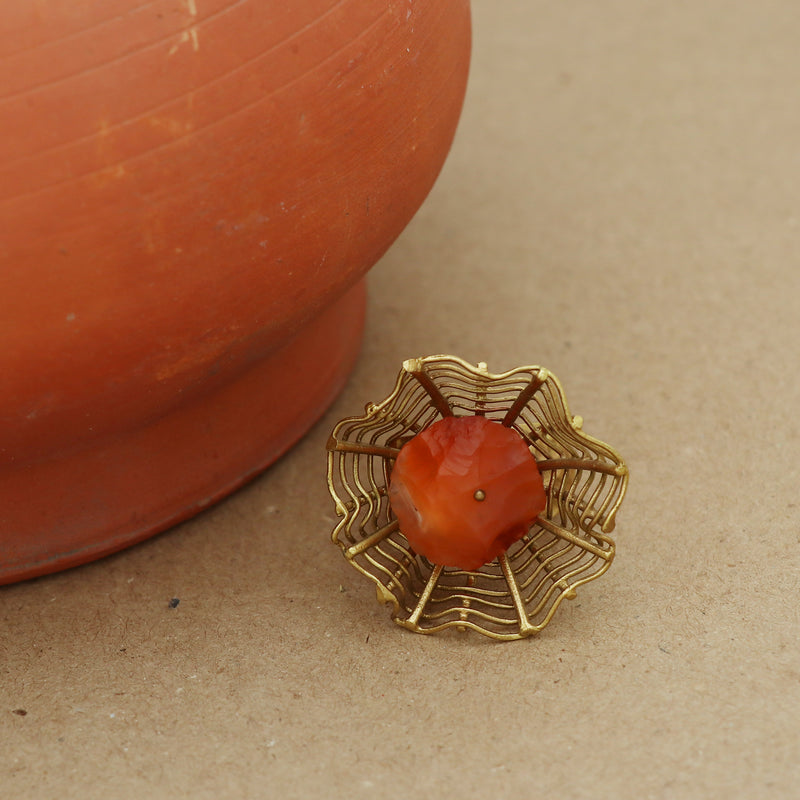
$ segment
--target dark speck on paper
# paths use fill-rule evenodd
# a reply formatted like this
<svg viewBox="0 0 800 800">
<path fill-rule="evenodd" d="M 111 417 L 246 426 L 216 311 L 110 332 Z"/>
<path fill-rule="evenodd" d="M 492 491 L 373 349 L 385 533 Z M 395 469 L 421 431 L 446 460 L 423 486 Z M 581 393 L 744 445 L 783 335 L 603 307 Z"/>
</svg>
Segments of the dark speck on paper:
<svg viewBox="0 0 800 800">
<path fill-rule="evenodd" d="M 173 609 L 177 607 L 180 603 L 180 599 L 176 597 L 171 599 L 168 604 L 168 607 Z"/>
</svg>

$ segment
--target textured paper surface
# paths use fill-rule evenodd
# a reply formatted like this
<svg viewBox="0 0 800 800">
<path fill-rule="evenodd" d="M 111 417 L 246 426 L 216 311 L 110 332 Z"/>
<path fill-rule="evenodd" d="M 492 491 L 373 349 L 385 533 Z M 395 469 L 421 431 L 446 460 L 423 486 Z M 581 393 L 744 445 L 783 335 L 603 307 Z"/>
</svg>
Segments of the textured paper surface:
<svg viewBox="0 0 800 800">
<path fill-rule="evenodd" d="M 181 527 L 117 556 L 65 573 L 0 590 L 0 794 L 6 798 L 273 797 L 456 797 L 674 798 L 797 797 L 800 774 L 800 510 L 798 496 L 800 313 L 800 13 L 794 0 L 684 2 L 479 0 L 474 5 L 474 58 L 468 98 L 456 143 L 438 184 L 416 219 L 373 272 L 367 338 L 357 370 L 334 407 L 289 456 L 235 496 Z M 328 540 L 334 516 L 324 479 L 324 443 L 335 420 L 389 394 L 403 358 L 440 352 L 486 361 L 496 371 L 535 362 L 555 371 L 587 431 L 619 448 L 631 468 L 630 491 L 617 521 L 617 559 L 606 576 L 581 588 L 537 639 L 499 645 L 476 635 L 415 636 L 392 624 L 369 583 L 352 570 Z"/>
</svg>

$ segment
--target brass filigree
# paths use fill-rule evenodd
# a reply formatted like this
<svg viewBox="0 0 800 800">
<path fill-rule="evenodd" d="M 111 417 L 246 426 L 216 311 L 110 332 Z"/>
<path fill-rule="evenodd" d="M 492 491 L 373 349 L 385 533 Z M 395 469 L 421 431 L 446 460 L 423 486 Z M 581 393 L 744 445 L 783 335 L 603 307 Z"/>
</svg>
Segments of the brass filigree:
<svg viewBox="0 0 800 800">
<path fill-rule="evenodd" d="M 418 633 L 432 633 L 446 628 L 471 629 L 499 640 L 519 639 L 538 633 L 547 625 L 563 598 L 573 598 L 577 587 L 605 573 L 614 558 L 615 544 L 608 535 L 614 528 L 615 515 L 625 495 L 629 473 L 617 451 L 583 432 L 581 417 L 571 417 L 560 382 L 546 369 L 531 365 L 492 375 L 483 362 L 476 367 L 454 356 L 439 355 L 405 361 L 393 392 L 380 404 L 368 404 L 364 415 L 339 421 L 328 442 L 328 484 L 340 519 L 331 536 L 350 563 L 375 583 L 379 600 L 392 606 L 392 618 L 400 625 Z M 390 507 L 388 492 L 392 464 L 404 443 L 444 415 L 483 415 L 515 429 L 527 442 L 544 478 L 547 504 L 526 535 L 498 558 L 473 572 L 433 564 L 410 548 Z"/>
</svg>

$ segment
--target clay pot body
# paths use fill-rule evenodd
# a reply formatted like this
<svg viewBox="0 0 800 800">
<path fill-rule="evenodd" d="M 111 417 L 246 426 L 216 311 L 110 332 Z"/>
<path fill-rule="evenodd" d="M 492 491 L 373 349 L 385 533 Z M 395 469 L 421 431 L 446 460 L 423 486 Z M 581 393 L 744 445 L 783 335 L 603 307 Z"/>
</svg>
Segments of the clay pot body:
<svg viewBox="0 0 800 800">
<path fill-rule="evenodd" d="M 469 61 L 469 12 L 467 0 L 411 0 L 407 2 L 242 0 L 111 0 L 103 4 L 10 0 L 0 19 L 0 582 L 17 580 L 90 560 L 140 540 L 200 510 L 266 467 L 302 435 L 340 389 L 359 348 L 363 315 L 363 275 L 403 229 L 429 190 L 449 149 L 463 98 Z"/>
</svg>

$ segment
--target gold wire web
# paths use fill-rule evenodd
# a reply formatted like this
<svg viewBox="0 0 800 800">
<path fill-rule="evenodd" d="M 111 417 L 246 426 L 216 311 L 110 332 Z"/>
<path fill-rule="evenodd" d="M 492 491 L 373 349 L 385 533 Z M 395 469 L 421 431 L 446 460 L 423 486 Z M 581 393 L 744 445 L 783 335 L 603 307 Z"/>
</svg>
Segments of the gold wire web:
<svg viewBox="0 0 800 800">
<path fill-rule="evenodd" d="M 499 374 L 488 373 L 485 363 L 474 366 L 456 357 L 441 355 L 405 361 L 393 392 L 381 404 L 368 404 L 364 416 L 347 418 L 337 424 L 328 442 L 328 483 L 340 520 L 331 536 L 350 563 L 377 584 L 378 600 L 391 604 L 394 621 L 415 632 L 432 633 L 450 627 L 474 630 L 496 639 L 519 639 L 536 633 L 545 628 L 562 599 L 575 597 L 575 588 L 605 573 L 614 557 L 615 545 L 609 535 L 627 487 L 628 471 L 616 450 L 582 432 L 580 418 L 571 416 L 560 383 L 547 369 L 530 365 Z M 515 429 L 526 440 L 543 476 L 548 503 L 525 537 L 498 558 L 473 572 L 433 564 L 410 548 L 389 505 L 388 489 L 393 461 L 404 443 L 443 416 L 483 415 Z"/>
</svg>

